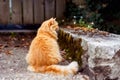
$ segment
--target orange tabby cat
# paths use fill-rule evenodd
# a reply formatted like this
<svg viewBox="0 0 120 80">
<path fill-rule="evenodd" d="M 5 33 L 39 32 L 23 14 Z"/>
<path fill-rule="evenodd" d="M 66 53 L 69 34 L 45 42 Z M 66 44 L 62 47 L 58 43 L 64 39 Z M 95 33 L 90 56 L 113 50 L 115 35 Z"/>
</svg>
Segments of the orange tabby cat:
<svg viewBox="0 0 120 80">
<path fill-rule="evenodd" d="M 59 29 L 57 21 L 55 19 L 51 18 L 51 19 L 44 21 L 41 26 L 38 30 L 36 37 L 34 38 L 30 46 L 29 52 L 26 57 L 26 60 L 29 65 L 28 68 L 29 71 L 44 73 L 63 74 L 61 75 L 75 74 L 78 70 L 78 63 L 74 61 L 70 63 L 70 64 L 66 66 L 58 65 L 57 64 L 62 61 L 63 58 L 62 57 L 60 54 L 59 46 L 57 42 L 58 37 L 57 36 L 56 30 Z"/>
</svg>

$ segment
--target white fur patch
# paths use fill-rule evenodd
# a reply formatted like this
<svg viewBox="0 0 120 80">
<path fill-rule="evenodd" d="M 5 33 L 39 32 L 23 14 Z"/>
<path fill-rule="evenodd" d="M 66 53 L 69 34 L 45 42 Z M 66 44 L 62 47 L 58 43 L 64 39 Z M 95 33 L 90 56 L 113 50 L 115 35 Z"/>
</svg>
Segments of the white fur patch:
<svg viewBox="0 0 120 80">
<path fill-rule="evenodd" d="M 28 66 L 27 69 L 28 70 L 32 72 L 36 71 L 35 70 L 32 66 Z"/>
<path fill-rule="evenodd" d="M 73 74 L 78 71 L 78 63 L 75 61 L 71 62 L 68 66 L 68 68 L 71 74 L 72 73 Z"/>
</svg>

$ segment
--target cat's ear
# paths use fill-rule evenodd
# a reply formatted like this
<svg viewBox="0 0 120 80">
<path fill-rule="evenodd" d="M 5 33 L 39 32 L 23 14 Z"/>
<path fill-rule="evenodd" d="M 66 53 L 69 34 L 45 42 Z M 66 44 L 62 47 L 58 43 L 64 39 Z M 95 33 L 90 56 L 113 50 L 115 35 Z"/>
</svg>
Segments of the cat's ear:
<svg viewBox="0 0 120 80">
<path fill-rule="evenodd" d="M 50 21 L 56 21 L 56 18 L 52 18 L 54 17 L 50 18 L 49 22 Z"/>
<path fill-rule="evenodd" d="M 50 26 L 54 24 L 55 19 L 54 18 L 50 18 L 49 23 L 48 21 L 48 26 Z"/>
<path fill-rule="evenodd" d="M 53 17 L 49 19 L 49 21 L 53 21 L 55 19 Z"/>
</svg>

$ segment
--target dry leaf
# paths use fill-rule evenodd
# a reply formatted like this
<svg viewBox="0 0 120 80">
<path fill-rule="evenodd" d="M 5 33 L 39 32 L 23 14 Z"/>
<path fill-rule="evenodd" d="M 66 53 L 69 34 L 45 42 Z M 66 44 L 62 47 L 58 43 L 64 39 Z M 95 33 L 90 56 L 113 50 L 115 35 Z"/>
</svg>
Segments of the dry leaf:
<svg viewBox="0 0 120 80">
<path fill-rule="evenodd" d="M 71 29 L 72 29 L 71 26 L 66 26 L 66 28 Z"/>
<path fill-rule="evenodd" d="M 3 47 L 2 43 L 1 45 L 0 43 L 0 49 L 4 48 Z"/>
<path fill-rule="evenodd" d="M 5 54 L 10 55 L 12 55 L 12 52 L 8 50 L 7 51 L 6 49 Z"/>
<path fill-rule="evenodd" d="M 75 27 L 74 30 L 76 31 L 82 29 L 79 27 Z"/>
</svg>

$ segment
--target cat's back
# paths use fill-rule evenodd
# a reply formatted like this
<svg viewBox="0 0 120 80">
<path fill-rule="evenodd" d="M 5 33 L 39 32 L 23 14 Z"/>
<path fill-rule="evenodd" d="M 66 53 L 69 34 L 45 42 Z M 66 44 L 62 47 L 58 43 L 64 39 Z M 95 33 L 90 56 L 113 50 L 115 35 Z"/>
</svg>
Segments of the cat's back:
<svg viewBox="0 0 120 80">
<path fill-rule="evenodd" d="M 34 45 L 38 46 L 37 45 L 41 46 L 45 46 L 45 45 L 53 47 L 51 46 L 54 45 L 58 46 L 57 43 L 57 41 L 55 39 L 48 35 L 44 34 L 40 33 L 42 34 L 36 36 L 33 40 L 31 44 L 31 46 Z"/>
</svg>

